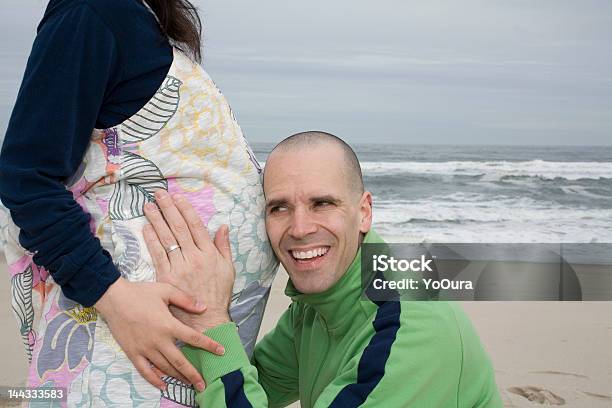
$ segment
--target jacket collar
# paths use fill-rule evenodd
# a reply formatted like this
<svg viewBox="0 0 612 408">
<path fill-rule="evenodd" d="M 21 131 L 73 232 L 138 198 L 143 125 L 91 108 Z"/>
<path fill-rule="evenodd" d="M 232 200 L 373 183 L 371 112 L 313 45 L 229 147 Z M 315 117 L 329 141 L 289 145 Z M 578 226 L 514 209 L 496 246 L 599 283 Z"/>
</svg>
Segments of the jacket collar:
<svg viewBox="0 0 612 408">
<path fill-rule="evenodd" d="M 294 301 L 305 304 L 313 308 L 321 317 L 330 331 L 337 329 L 347 320 L 352 319 L 355 315 L 354 310 L 361 307 L 359 303 L 362 301 L 361 264 L 361 245 L 353 261 L 341 278 L 330 288 L 323 292 L 312 294 L 303 294 L 296 289 L 290 279 L 284 293 Z M 363 243 L 382 243 L 384 242 L 375 231 L 371 230 L 364 237 Z"/>
</svg>

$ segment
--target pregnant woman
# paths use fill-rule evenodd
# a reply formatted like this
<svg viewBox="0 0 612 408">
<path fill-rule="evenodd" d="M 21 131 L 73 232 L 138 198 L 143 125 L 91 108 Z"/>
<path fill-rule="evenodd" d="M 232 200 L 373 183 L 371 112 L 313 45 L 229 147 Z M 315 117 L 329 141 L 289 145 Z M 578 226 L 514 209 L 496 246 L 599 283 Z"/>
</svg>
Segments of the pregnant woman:
<svg viewBox="0 0 612 408">
<path fill-rule="evenodd" d="M 220 353 L 214 343 L 174 318 L 186 315 L 168 304 L 193 312 L 201 312 L 207 300 L 158 282 L 143 237 L 145 204 L 178 195 L 190 201 L 212 233 L 227 223 L 237 277 L 233 292 L 231 313 L 247 350 L 252 350 L 277 262 L 267 242 L 259 167 L 225 99 L 200 65 L 200 22 L 194 7 L 185 0 L 51 0 L 40 24 L 0 154 L 0 198 L 10 212 L 5 251 L 11 275 L 12 304 L 30 363 L 28 386 L 66 387 L 68 406 L 195 406 L 193 386 L 202 387 L 201 378 L 183 359 L 174 342 L 180 340 Z M 170 257 L 182 257 L 179 242 L 165 242 Z"/>
</svg>

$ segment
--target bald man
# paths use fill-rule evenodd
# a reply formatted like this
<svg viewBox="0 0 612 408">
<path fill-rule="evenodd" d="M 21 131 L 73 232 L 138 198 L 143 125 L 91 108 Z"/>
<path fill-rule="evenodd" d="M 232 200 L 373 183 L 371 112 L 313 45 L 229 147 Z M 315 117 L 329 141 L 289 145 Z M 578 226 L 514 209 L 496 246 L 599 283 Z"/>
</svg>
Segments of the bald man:
<svg viewBox="0 0 612 408">
<path fill-rule="evenodd" d="M 183 263 L 171 264 L 158 240 L 149 235 L 147 244 L 156 264 L 179 274 L 188 274 L 193 286 L 206 289 L 208 311 L 191 319 L 191 325 L 225 346 L 225 356 L 217 356 L 188 346 L 182 350 L 207 381 L 207 388 L 196 396 L 201 407 L 283 407 L 299 399 L 303 407 L 502 407 L 491 364 L 469 320 L 456 304 L 444 302 L 374 302 L 361 299 L 360 244 L 365 243 L 383 243 L 382 239 L 372 230 L 372 195 L 364 189 L 359 163 L 353 150 L 339 138 L 323 132 L 306 132 L 291 136 L 276 146 L 267 159 L 264 177 L 266 208 L 266 230 L 272 246 L 290 278 L 285 292 L 293 301 L 273 330 L 256 345 L 252 361 L 248 359 L 227 310 L 234 276 L 226 229 L 218 231 L 213 243 L 186 200 L 177 200 L 175 209 L 164 214 L 168 223 L 188 225 L 178 242 L 194 241 L 193 248 L 183 254 L 191 268 Z M 160 217 L 151 221 L 155 231 L 168 231 Z"/>
</svg>

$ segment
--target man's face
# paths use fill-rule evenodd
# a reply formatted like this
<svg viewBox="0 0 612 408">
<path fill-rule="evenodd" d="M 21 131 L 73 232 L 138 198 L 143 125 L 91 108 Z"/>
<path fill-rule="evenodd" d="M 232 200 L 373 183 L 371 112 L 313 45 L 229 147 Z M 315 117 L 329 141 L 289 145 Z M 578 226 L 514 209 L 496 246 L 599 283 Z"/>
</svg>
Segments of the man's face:
<svg viewBox="0 0 612 408">
<path fill-rule="evenodd" d="M 288 273 L 296 289 L 303 293 L 320 293 L 330 288 L 344 273 L 355 257 L 360 241 L 360 233 L 367 233 L 371 224 L 371 194 L 352 191 L 345 175 L 346 169 L 343 153 L 340 147 L 330 144 L 322 145 L 295 150 L 278 150 L 272 153 L 266 163 L 264 188 L 266 200 L 266 228 L 273 249 Z"/>
</svg>

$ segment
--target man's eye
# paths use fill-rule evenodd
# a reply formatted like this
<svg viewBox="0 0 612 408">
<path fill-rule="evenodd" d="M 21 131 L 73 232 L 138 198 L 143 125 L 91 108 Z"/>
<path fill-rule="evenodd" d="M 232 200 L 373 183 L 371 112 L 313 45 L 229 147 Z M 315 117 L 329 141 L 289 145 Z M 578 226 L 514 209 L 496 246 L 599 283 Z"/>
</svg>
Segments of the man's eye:
<svg viewBox="0 0 612 408">
<path fill-rule="evenodd" d="M 269 209 L 269 213 L 275 213 L 280 212 L 286 210 L 286 207 L 280 206 L 274 206 Z"/>
<path fill-rule="evenodd" d="M 317 201 L 315 204 L 316 207 L 324 207 L 332 205 L 332 203 L 328 201 Z"/>
</svg>

